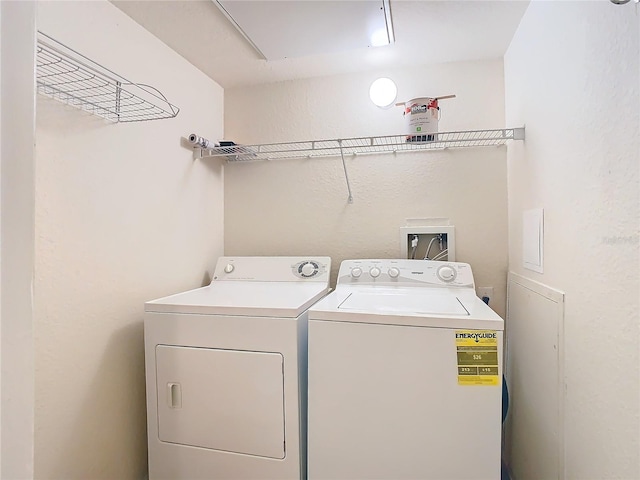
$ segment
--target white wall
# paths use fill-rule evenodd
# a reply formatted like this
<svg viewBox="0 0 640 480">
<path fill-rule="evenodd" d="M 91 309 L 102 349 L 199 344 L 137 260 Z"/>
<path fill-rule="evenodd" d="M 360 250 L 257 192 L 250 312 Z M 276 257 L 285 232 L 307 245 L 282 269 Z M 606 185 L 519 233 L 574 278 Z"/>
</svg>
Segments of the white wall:
<svg viewBox="0 0 640 480">
<path fill-rule="evenodd" d="M 535 2 L 528 9 L 505 58 L 506 108 L 508 124 L 527 124 L 526 143 L 509 147 L 508 163 L 509 215 L 509 269 L 565 292 L 565 394 L 566 479 L 640 479 L 639 450 L 639 275 L 639 110 L 639 21 L 635 4 L 617 6 L 607 2 Z M 522 269 L 522 210 L 537 207 L 545 208 L 544 275 Z"/>
<path fill-rule="evenodd" d="M 0 2 L 2 24 L 0 28 L 2 49 L 1 132 L 1 242 L 0 258 L 2 267 L 1 342 L 2 384 L 0 399 L 2 432 L 0 477 L 8 479 L 27 479 L 33 476 L 34 373 L 33 368 L 33 306 L 32 297 L 34 262 L 34 125 L 35 107 L 33 70 L 34 66 L 35 6 L 30 2 Z"/>
<path fill-rule="evenodd" d="M 182 147 L 179 138 L 195 131 L 221 138 L 223 130 L 223 89 L 108 2 L 39 2 L 37 28 L 129 79 L 154 86 L 181 109 L 178 118 L 114 125 L 45 97 L 38 96 L 37 117 L 35 314 L 36 356 L 35 465 L 36 479 L 142 479 L 146 471 L 146 424 L 143 340 L 143 303 L 154 298 L 201 286 L 208 278 L 223 247 L 223 174 L 220 163 L 192 160 L 192 150 Z"/>
<path fill-rule="evenodd" d="M 331 255 L 335 272 L 344 258 L 396 258 L 400 254 L 399 229 L 407 219 L 447 217 L 456 228 L 456 260 L 472 263 L 478 286 L 494 286 L 496 294 L 491 303 L 499 313 L 504 314 L 507 257 L 506 148 L 492 148 L 365 156 L 346 159 L 355 202 L 347 205 L 347 192 L 340 159 L 290 160 L 244 164 L 227 164 L 225 176 L 225 253 L 232 255 L 250 254 L 263 255 Z M 386 72 L 352 74 L 269 84 L 225 90 L 225 137 L 243 144 L 401 134 L 404 126 L 402 107 L 380 110 L 368 98 L 369 85 L 379 76 L 390 76 L 398 84 L 399 100 L 456 93 L 457 99 L 442 101 L 441 131 L 504 127 L 503 65 L 501 60 L 455 63 Z"/>
<path fill-rule="evenodd" d="M 2 435 L 2 406 L 1 397 L 2 387 L 1 376 L 2 364 L 1 347 L 2 337 L 1 333 L 2 329 L 2 294 L 1 296 L 2 288 L 1 276 L 2 268 L 2 257 L 1 250 L 2 246 L 1 231 L 0 229 L 0 473 L 2 469 L 2 441 L 1 443 Z M 1 165 L 2 133 L 2 82 L 1 78 L 2 66 L 2 53 L 1 55 L 2 35 L 0 31 L 0 223 L 1 221 L 1 213 L 2 209 L 1 194 L 1 172 L 2 170 Z M 2 8 L 0 5 L 0 26 L 2 21 Z"/>
</svg>

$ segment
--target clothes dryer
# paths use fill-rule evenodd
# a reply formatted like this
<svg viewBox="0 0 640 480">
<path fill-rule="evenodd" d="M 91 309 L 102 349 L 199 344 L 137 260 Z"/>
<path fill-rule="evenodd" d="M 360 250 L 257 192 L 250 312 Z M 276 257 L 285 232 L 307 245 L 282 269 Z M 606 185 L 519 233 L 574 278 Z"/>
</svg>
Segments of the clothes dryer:
<svg viewBox="0 0 640 480">
<path fill-rule="evenodd" d="M 503 345 L 503 320 L 476 296 L 472 271 L 469 264 L 418 260 L 348 260 L 341 263 L 336 290 L 312 307 L 309 313 L 309 385 L 308 476 L 310 480 L 392 479 L 397 480 L 495 480 L 501 477 L 501 413 Z"/>
<path fill-rule="evenodd" d="M 173 480 L 218 479 L 299 479 L 306 474 L 307 309 L 328 292 L 330 261 L 329 257 L 223 257 L 218 260 L 212 282 L 208 286 L 145 303 L 145 348 L 148 428 L 149 478 Z"/>
</svg>

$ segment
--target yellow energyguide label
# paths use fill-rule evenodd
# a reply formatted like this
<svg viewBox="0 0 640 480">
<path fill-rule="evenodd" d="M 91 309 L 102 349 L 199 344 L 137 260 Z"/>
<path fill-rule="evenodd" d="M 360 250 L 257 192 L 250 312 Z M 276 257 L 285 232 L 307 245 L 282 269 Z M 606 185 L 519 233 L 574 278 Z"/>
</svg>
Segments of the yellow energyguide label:
<svg viewBox="0 0 640 480">
<path fill-rule="evenodd" d="M 459 330 L 455 332 L 456 340 L 457 359 L 458 385 L 474 385 L 478 386 L 497 385 L 501 383 L 499 378 L 498 355 L 498 335 L 496 331 L 484 330 Z"/>
</svg>

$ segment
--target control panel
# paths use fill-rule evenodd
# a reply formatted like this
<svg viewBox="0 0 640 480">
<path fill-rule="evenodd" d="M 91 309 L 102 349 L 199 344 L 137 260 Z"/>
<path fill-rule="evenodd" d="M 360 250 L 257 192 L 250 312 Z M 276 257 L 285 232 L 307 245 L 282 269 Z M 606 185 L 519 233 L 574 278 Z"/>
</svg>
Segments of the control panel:
<svg viewBox="0 0 640 480">
<path fill-rule="evenodd" d="M 338 285 L 394 285 L 431 287 L 435 286 L 475 288 L 472 271 L 469 264 L 457 262 L 445 262 L 425 260 L 395 259 L 374 259 L 372 260 L 346 260 L 342 262 L 338 276 Z"/>
<path fill-rule="evenodd" d="M 263 281 L 267 282 L 290 281 L 316 281 L 327 282 L 329 278 L 331 263 L 330 257 L 220 257 L 216 265 L 213 281 Z"/>
</svg>

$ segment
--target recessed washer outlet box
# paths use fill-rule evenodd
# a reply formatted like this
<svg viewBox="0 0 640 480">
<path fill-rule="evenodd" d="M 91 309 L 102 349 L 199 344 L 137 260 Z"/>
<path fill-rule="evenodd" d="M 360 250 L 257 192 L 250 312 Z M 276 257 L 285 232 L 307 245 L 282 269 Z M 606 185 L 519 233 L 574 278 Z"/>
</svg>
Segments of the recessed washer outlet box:
<svg viewBox="0 0 640 480">
<path fill-rule="evenodd" d="M 400 227 L 400 258 L 415 259 L 426 259 L 442 261 L 455 261 L 455 227 L 450 225 L 448 226 L 416 226 Z"/>
</svg>

